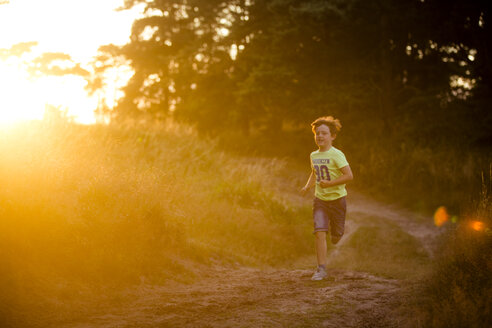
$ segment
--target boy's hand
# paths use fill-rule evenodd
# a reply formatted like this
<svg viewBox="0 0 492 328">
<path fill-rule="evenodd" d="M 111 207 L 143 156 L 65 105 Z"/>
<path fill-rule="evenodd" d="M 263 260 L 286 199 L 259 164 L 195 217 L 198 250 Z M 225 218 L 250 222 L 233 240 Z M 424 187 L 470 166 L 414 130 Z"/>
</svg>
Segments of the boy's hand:
<svg viewBox="0 0 492 328">
<path fill-rule="evenodd" d="M 304 196 L 308 191 L 309 189 L 309 187 L 305 187 L 307 186 L 303 187 L 300 191 L 300 194 Z"/>
<path fill-rule="evenodd" d="M 330 187 L 331 185 L 331 181 L 329 180 L 321 180 L 320 183 L 320 187 L 325 188 Z"/>
</svg>

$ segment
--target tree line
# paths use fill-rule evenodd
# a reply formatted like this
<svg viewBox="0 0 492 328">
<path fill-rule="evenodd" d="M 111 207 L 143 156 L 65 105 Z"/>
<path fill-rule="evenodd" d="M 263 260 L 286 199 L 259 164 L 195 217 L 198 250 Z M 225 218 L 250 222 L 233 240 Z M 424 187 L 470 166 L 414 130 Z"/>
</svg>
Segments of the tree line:
<svg viewBox="0 0 492 328">
<path fill-rule="evenodd" d="M 115 118 L 158 117 L 172 116 L 196 124 L 201 131 L 216 132 L 226 129 L 240 129 L 244 132 L 259 131 L 280 131 L 282 127 L 303 124 L 319 115 L 332 114 L 355 126 L 383 130 L 390 135 L 418 133 L 425 140 L 439 128 L 449 138 L 457 131 L 450 122 L 466 126 L 473 131 L 474 142 L 490 141 L 490 107 L 491 62 L 490 5 L 489 1 L 439 0 L 261 0 L 185 0 L 159 1 L 126 0 L 125 9 L 145 2 L 145 16 L 134 22 L 130 42 L 120 47 L 110 45 L 102 47 L 99 59 L 99 72 L 118 63 L 129 63 L 135 73 L 124 90 L 125 95 L 111 113 Z M 97 74 L 92 81 L 93 91 L 102 86 Z"/>
</svg>

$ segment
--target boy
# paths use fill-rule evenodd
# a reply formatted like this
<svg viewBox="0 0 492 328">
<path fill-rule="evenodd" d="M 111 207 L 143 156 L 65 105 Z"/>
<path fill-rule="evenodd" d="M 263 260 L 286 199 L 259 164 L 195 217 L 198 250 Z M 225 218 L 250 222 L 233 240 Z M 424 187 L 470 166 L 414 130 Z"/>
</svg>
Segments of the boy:
<svg viewBox="0 0 492 328">
<path fill-rule="evenodd" d="M 345 196 L 348 194 L 345 188 L 345 184 L 353 179 L 353 175 L 349 165 L 343 153 L 331 145 L 341 128 L 340 121 L 330 116 L 317 118 L 311 125 L 315 138 L 315 142 L 319 149 L 310 154 L 312 171 L 306 185 L 300 190 L 304 195 L 315 183 L 315 197 L 313 203 L 313 214 L 315 241 L 315 245 L 318 267 L 311 280 L 322 280 L 327 276 L 326 267 L 327 248 L 326 237 L 328 231 L 330 231 L 332 244 L 337 244 L 343 235 L 344 230 L 346 207 Z"/>
</svg>

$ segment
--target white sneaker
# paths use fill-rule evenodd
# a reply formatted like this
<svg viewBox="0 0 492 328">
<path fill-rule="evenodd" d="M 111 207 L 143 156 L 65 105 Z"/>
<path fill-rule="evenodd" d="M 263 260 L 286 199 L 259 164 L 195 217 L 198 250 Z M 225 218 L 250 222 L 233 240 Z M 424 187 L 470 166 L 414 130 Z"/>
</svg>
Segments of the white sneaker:
<svg viewBox="0 0 492 328">
<path fill-rule="evenodd" d="M 327 270 L 320 267 L 318 267 L 315 273 L 312 275 L 311 280 L 316 281 L 323 280 L 328 275 L 326 271 Z"/>
</svg>

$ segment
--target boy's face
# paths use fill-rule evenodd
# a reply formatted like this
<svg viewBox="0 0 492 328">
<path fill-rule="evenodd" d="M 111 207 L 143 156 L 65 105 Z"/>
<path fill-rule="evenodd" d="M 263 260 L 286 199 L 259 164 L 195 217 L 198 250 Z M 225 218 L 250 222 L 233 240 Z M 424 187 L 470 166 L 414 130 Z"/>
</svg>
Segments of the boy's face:
<svg viewBox="0 0 492 328">
<path fill-rule="evenodd" d="M 321 125 L 315 128 L 315 141 L 318 147 L 323 150 L 327 150 L 331 147 L 332 143 L 336 136 L 337 135 L 332 135 L 330 130 L 328 126 L 324 124 Z"/>
</svg>

